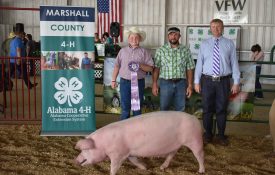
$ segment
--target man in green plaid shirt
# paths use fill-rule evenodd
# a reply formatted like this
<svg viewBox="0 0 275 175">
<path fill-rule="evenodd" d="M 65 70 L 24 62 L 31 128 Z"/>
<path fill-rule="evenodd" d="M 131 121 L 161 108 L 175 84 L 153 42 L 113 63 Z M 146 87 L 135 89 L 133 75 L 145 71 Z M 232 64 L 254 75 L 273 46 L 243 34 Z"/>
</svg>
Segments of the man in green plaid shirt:
<svg viewBox="0 0 275 175">
<path fill-rule="evenodd" d="M 186 97 L 190 97 L 192 95 L 193 87 L 193 73 L 195 66 L 194 60 L 192 59 L 190 49 L 186 47 L 179 43 L 180 36 L 180 30 L 176 27 L 172 27 L 168 29 L 168 39 L 169 43 L 164 44 L 163 46 L 158 49 L 155 55 L 155 67 L 153 73 L 153 80 L 152 91 L 153 95 L 157 96 L 159 92 L 159 88 L 160 87 L 160 110 L 169 110 L 172 102 L 176 111 L 184 111 L 185 107 L 185 101 Z M 158 78 L 159 80 L 159 86 L 158 88 Z"/>
</svg>

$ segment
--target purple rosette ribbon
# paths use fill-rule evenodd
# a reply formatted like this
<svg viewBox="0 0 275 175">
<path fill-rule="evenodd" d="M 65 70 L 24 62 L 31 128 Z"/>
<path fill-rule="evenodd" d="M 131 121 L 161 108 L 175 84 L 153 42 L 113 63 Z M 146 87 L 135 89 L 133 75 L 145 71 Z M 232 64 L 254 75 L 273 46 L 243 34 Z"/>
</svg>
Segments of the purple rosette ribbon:
<svg viewBox="0 0 275 175">
<path fill-rule="evenodd" d="M 140 110 L 140 101 L 139 94 L 138 81 L 137 72 L 139 69 L 139 64 L 135 62 L 130 62 L 128 65 L 128 67 L 131 73 L 131 110 L 134 111 Z"/>
</svg>

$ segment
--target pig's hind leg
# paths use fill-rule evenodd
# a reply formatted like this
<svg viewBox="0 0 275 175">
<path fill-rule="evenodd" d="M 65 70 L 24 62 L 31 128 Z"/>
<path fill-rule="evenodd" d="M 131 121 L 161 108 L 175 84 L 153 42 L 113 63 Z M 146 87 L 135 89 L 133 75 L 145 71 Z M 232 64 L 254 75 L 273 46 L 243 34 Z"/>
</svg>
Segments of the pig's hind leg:
<svg viewBox="0 0 275 175">
<path fill-rule="evenodd" d="M 192 152 L 197 160 L 199 164 L 199 171 L 197 172 L 201 173 L 205 173 L 204 160 L 204 153 L 202 139 L 200 139 L 195 141 L 191 144 L 186 144 L 186 145 Z"/>
<path fill-rule="evenodd" d="M 135 157 L 129 156 L 128 158 L 130 162 L 134 164 L 136 166 L 141 169 L 146 170 L 146 168 L 144 164 L 139 160 L 137 159 L 139 158 Z"/>
<path fill-rule="evenodd" d="M 166 156 L 166 158 L 164 162 L 161 166 L 160 169 L 163 170 L 168 167 L 172 159 L 175 155 L 177 153 L 177 149 L 176 151 L 174 151 L 170 153 Z"/>
</svg>

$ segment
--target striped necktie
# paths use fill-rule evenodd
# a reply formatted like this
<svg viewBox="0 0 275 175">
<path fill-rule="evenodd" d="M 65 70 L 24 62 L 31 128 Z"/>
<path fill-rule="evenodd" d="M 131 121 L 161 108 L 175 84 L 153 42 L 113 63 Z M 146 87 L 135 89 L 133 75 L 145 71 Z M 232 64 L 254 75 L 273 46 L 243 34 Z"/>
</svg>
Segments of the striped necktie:
<svg viewBox="0 0 275 175">
<path fill-rule="evenodd" d="M 216 39 L 215 42 L 214 46 L 213 61 L 213 74 L 214 76 L 218 76 L 220 73 L 220 60 L 219 56 L 220 58 L 219 47 L 219 39 Z"/>
</svg>

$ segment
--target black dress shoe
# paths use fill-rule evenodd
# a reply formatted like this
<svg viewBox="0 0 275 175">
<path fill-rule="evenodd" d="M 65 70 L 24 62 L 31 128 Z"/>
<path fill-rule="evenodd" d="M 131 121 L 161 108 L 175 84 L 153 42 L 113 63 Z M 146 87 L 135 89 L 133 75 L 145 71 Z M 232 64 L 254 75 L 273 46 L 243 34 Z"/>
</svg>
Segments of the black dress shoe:
<svg viewBox="0 0 275 175">
<path fill-rule="evenodd" d="M 213 139 L 212 137 L 208 137 L 204 135 L 203 138 L 203 142 L 206 146 L 206 144 L 212 143 Z"/>
<path fill-rule="evenodd" d="M 217 137 L 215 143 L 216 141 L 216 144 L 223 146 L 228 146 L 229 144 L 229 142 L 227 138 L 221 138 Z"/>
</svg>

